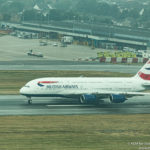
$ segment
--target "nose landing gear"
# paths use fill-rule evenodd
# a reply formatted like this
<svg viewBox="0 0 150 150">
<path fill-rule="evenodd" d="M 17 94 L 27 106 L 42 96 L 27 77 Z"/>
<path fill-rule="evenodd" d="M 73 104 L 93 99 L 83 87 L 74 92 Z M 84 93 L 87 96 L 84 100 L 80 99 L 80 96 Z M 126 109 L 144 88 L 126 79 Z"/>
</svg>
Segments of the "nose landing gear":
<svg viewBox="0 0 150 150">
<path fill-rule="evenodd" d="M 31 97 L 27 97 L 28 99 L 28 104 L 32 104 L 32 100 Z"/>
</svg>

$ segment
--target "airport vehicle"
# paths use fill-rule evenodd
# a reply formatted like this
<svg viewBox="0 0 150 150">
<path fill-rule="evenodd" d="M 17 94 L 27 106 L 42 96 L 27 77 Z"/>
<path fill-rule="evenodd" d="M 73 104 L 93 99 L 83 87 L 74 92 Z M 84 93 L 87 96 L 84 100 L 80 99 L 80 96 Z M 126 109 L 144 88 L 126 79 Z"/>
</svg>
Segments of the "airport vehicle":
<svg viewBox="0 0 150 150">
<path fill-rule="evenodd" d="M 73 42 L 73 37 L 71 36 L 65 36 L 64 37 L 63 36 L 61 40 L 63 43 L 70 44 Z"/>
<path fill-rule="evenodd" d="M 107 77 L 100 78 L 94 77 L 82 77 L 66 78 L 68 77 L 62 78 L 55 78 L 57 77 L 49 78 L 51 77 L 35 79 L 29 82 L 23 87 L 20 89 L 20 93 L 28 98 L 28 103 L 31 104 L 32 102 L 31 97 L 63 97 L 72 98 L 74 97 L 79 98 L 80 103 L 82 104 L 95 103 L 99 103 L 100 100 L 104 98 L 110 98 L 110 102 L 115 103 L 121 103 L 125 102 L 128 98 L 135 96 L 139 96 L 150 95 L 150 93 L 145 93 L 142 91 L 149 89 L 150 89 L 150 59 L 135 76 L 126 78 L 124 77 L 117 77 L 113 78 Z"/>
<path fill-rule="evenodd" d="M 45 42 L 41 41 L 40 44 L 40 46 L 47 46 L 48 45 L 47 42 Z"/>
<path fill-rule="evenodd" d="M 41 53 L 33 53 L 33 50 L 31 50 L 26 54 L 29 56 L 30 56 L 43 57 L 43 54 Z"/>
<path fill-rule="evenodd" d="M 53 46 L 57 47 L 58 45 L 58 43 L 53 43 Z"/>
<path fill-rule="evenodd" d="M 138 50 L 136 53 L 136 55 L 137 57 L 150 58 L 150 54 L 143 50 Z"/>
</svg>

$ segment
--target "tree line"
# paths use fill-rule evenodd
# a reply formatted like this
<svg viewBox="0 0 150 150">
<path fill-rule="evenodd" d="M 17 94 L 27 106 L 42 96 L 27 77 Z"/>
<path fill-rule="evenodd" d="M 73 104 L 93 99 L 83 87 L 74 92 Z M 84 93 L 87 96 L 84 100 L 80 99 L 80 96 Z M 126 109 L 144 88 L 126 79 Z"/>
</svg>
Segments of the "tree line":
<svg viewBox="0 0 150 150">
<path fill-rule="evenodd" d="M 27 4 L 25 5 L 23 1 L 17 1 L 17 0 L 7 5 L 1 5 L 0 10 L 0 19 L 6 21 L 28 21 L 43 22 L 47 23 L 50 21 L 64 21 L 69 20 L 79 22 L 102 23 L 110 24 L 128 22 L 128 24 L 132 27 L 141 27 L 150 28 L 150 3 L 147 3 L 147 5 L 141 5 L 141 3 L 135 2 L 130 3 L 126 2 L 118 3 L 113 3 L 101 2 L 97 0 L 75 0 L 77 1 L 69 0 L 57 0 L 55 3 L 50 0 L 40 0 L 39 3 L 42 8 L 39 10 L 34 9 L 33 6 L 39 2 L 37 1 L 31 1 L 33 5 L 29 5 L 30 2 L 28 0 L 28 6 Z M 48 3 L 52 2 L 52 9 L 47 8 Z M 0 0 L 2 4 L 6 1 Z M 41 1 L 42 1 L 43 4 L 41 5 Z M 26 7 L 29 6 L 31 7 Z"/>
</svg>

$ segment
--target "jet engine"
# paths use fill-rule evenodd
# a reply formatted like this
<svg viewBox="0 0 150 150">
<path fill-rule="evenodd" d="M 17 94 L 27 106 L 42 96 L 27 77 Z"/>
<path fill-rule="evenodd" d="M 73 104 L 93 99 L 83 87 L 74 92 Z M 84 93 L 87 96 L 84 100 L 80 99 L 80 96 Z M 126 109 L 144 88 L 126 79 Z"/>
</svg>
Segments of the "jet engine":
<svg viewBox="0 0 150 150">
<path fill-rule="evenodd" d="M 88 94 L 83 94 L 85 95 L 81 95 L 79 101 L 81 104 L 88 104 L 95 103 L 97 100 L 96 95 Z"/>
<path fill-rule="evenodd" d="M 116 94 L 112 94 L 110 97 L 110 101 L 113 103 L 122 103 L 126 101 L 127 100 L 125 96 L 123 95 Z"/>
</svg>

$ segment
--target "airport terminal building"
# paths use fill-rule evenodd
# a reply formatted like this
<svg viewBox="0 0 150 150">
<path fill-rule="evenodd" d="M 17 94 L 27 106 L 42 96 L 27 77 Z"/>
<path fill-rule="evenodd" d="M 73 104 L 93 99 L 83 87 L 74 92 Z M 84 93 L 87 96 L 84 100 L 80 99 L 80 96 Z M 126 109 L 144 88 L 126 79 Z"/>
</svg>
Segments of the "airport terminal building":
<svg viewBox="0 0 150 150">
<path fill-rule="evenodd" d="M 21 24 L 5 23 L 1 23 L 1 28 L 6 29 L 6 28 L 10 28 L 14 31 L 36 33 L 38 34 L 38 38 L 45 38 L 58 39 L 61 41 L 62 37 L 66 36 L 70 36 L 73 37 L 75 45 L 76 44 L 78 44 L 92 46 L 92 48 L 101 48 L 110 49 L 121 50 L 125 47 L 129 47 L 134 48 L 138 50 L 149 50 L 150 44 L 150 31 L 147 29 L 138 29 L 140 28 L 135 29 L 127 27 L 125 27 L 109 25 L 102 24 L 98 25 L 82 23 L 65 22 L 61 21 L 63 22 L 52 22 L 48 25 L 35 23 L 23 22 Z"/>
</svg>

